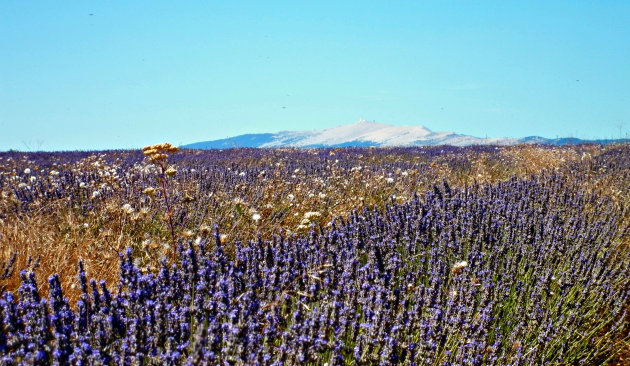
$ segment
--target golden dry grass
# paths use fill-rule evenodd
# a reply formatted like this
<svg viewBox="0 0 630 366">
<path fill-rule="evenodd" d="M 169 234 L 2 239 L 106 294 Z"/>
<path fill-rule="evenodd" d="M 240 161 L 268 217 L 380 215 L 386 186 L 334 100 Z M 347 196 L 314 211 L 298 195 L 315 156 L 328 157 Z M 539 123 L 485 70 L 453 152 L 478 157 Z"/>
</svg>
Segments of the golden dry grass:
<svg viewBox="0 0 630 366">
<path fill-rule="evenodd" d="M 344 167 L 334 158 L 344 150 L 329 150 L 330 161 L 325 175 L 310 175 L 298 169 L 289 175 L 282 173 L 290 164 L 291 149 L 270 151 L 257 159 L 245 157 L 235 163 L 242 167 L 274 167 L 266 172 L 259 171 L 254 184 L 243 182 L 234 185 L 227 191 L 209 191 L 198 180 L 169 178 L 168 189 L 175 216 L 184 210 L 188 213 L 184 220 L 177 223 L 176 240 L 183 241 L 211 235 L 216 224 L 229 242 L 255 240 L 258 235 L 268 239 L 282 227 L 284 236 L 308 231 L 312 224 L 324 226 L 335 217 L 343 216 L 367 206 L 383 206 L 388 200 L 407 201 L 445 179 L 452 185 L 461 186 L 475 182 L 496 182 L 516 176 L 524 177 L 545 171 L 562 171 L 577 163 L 587 166 L 590 160 L 612 148 L 595 146 L 549 148 L 536 146 L 497 147 L 497 152 L 466 153 L 456 157 L 446 154 L 431 158 L 399 155 L 394 149 L 390 154 L 371 154 L 368 148 L 357 159 L 357 165 L 351 168 Z M 80 291 L 75 287 L 78 260 L 83 260 L 88 277 L 105 280 L 111 287 L 118 282 L 118 254 L 128 247 L 133 248 L 140 265 L 148 269 L 155 268 L 163 256 L 169 257 L 172 249 L 167 211 L 161 198 L 147 189 L 152 187 L 131 184 L 112 172 L 122 165 L 116 163 L 104 164 L 103 153 L 95 153 L 73 165 L 59 165 L 58 169 L 98 172 L 112 193 L 103 199 L 95 211 L 86 212 L 68 205 L 65 198 L 32 203 L 33 210 L 15 212 L 15 198 L 5 186 L 0 204 L 3 221 L 0 229 L 0 263 L 6 263 L 14 252 L 18 254 L 13 275 L 0 281 L 9 291 L 19 287 L 19 270 L 27 267 L 28 257 L 34 258 L 30 266 L 37 265 L 38 282 L 46 294 L 46 279 L 53 273 L 59 273 L 65 294 L 74 302 Z M 627 182 L 615 175 L 605 175 L 598 166 L 584 183 L 585 188 L 613 198 L 622 204 L 630 202 Z M 417 165 L 418 169 L 394 169 L 387 172 L 368 168 L 404 160 Z M 2 169 L 7 176 L 17 169 L 23 169 L 24 162 L 5 162 Z M 132 203 L 133 212 L 123 208 L 130 194 L 141 199 Z M 145 161 L 137 170 L 146 169 L 150 162 Z M 190 155 L 203 153 L 190 151 Z"/>
</svg>

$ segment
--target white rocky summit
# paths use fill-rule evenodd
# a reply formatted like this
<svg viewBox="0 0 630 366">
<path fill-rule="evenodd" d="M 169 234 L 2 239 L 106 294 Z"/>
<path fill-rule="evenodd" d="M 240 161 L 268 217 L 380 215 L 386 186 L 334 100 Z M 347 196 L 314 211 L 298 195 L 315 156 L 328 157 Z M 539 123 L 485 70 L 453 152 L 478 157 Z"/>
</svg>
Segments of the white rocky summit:
<svg viewBox="0 0 630 366">
<path fill-rule="evenodd" d="M 246 147 L 265 148 L 292 147 L 304 148 L 357 146 L 362 147 L 426 146 L 447 145 L 458 146 L 481 145 L 510 145 L 528 143 L 561 145 L 592 142 L 601 143 L 612 142 L 610 141 L 586 141 L 575 139 L 550 139 L 534 136 L 522 138 L 481 138 L 449 132 L 435 132 L 422 125 L 398 126 L 364 120 L 362 119 L 355 123 L 319 130 L 295 131 L 283 131 L 275 133 L 248 134 L 217 140 L 195 143 L 182 146 L 183 148 L 202 149 L 216 149 Z"/>
</svg>

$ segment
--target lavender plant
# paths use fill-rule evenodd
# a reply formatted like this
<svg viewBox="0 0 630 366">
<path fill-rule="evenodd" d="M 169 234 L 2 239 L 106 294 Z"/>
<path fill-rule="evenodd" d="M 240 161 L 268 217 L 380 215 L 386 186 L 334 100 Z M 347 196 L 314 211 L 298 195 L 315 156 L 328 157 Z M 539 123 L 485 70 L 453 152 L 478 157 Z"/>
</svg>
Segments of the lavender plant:
<svg viewBox="0 0 630 366">
<path fill-rule="evenodd" d="M 181 238 L 176 262 L 162 261 L 157 269 L 138 266 L 130 249 L 120 255 L 120 282 L 112 293 L 105 283 L 87 279 L 83 263 L 79 263 L 78 279 L 81 295 L 73 309 L 64 297 L 58 276 L 48 278 L 49 298 L 42 298 L 33 272 L 23 271 L 18 296 L 6 291 L 0 302 L 0 358 L 4 364 L 261 364 L 351 365 L 356 364 L 464 365 L 604 364 L 630 342 L 628 318 L 630 255 L 627 249 L 628 221 L 616 198 L 582 190 L 579 183 L 558 172 L 544 172 L 524 178 L 514 178 L 494 184 L 450 185 L 446 180 L 403 203 L 391 197 L 382 207 L 368 207 L 334 219 L 328 227 L 312 224 L 308 233 L 277 231 L 273 236 L 242 241 L 225 240 L 218 228 L 196 240 Z M 244 176 L 234 173 L 232 185 L 254 174 L 250 169 Z"/>
</svg>

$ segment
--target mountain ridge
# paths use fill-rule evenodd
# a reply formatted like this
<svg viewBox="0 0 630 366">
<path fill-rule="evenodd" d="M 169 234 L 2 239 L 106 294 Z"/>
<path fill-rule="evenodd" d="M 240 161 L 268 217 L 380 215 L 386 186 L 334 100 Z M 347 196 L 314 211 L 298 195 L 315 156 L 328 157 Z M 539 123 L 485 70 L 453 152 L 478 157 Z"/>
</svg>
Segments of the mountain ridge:
<svg viewBox="0 0 630 366">
<path fill-rule="evenodd" d="M 543 144 L 560 145 L 588 143 L 605 144 L 619 142 L 630 142 L 630 139 L 607 139 L 585 140 L 569 137 L 550 139 L 538 136 L 529 136 L 521 138 L 481 138 L 448 131 L 435 132 L 422 125 L 396 126 L 362 119 L 355 123 L 316 130 L 282 131 L 274 133 L 245 134 L 222 139 L 198 142 L 179 146 L 183 148 L 197 149 L 254 148 L 278 148 L 285 147 L 308 148 L 339 147 L 379 147 L 451 145 L 455 146 L 486 145 Z"/>
</svg>

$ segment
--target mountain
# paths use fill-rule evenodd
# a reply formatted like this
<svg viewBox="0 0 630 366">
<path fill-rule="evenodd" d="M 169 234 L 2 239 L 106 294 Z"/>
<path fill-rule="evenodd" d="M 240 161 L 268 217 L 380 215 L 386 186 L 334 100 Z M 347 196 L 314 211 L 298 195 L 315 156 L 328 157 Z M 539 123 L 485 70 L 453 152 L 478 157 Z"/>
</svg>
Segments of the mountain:
<svg viewBox="0 0 630 366">
<path fill-rule="evenodd" d="M 244 147 L 263 148 L 288 147 L 313 148 L 322 147 L 345 147 L 354 146 L 358 147 L 415 146 L 424 146 L 447 145 L 459 146 L 478 145 L 548 144 L 557 145 L 588 143 L 596 143 L 603 144 L 615 142 L 626 142 L 630 140 L 582 140 L 575 138 L 561 138 L 551 139 L 535 136 L 531 136 L 519 139 L 513 138 L 481 138 L 449 132 L 434 132 L 421 125 L 411 126 L 397 126 L 361 120 L 356 123 L 319 130 L 301 131 L 285 131 L 274 133 L 248 134 L 223 139 L 194 143 L 181 146 L 182 148 L 197 149 L 218 149 Z"/>
</svg>

